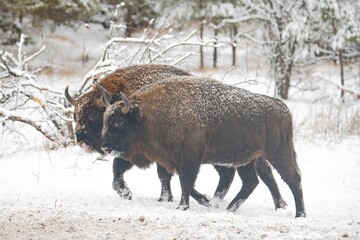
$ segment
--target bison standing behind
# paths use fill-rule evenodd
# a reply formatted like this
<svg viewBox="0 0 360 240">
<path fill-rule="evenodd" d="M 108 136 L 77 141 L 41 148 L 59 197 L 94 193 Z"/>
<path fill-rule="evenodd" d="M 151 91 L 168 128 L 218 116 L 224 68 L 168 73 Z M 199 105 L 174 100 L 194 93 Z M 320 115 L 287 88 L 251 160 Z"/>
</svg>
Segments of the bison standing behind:
<svg viewBox="0 0 360 240">
<path fill-rule="evenodd" d="M 96 151 L 102 154 L 101 145 L 102 142 L 101 133 L 103 121 L 103 115 L 105 108 L 100 99 L 102 93 L 98 86 L 94 86 L 92 90 L 75 99 L 71 97 L 68 91 L 68 86 L 65 90 L 65 96 L 68 102 L 74 106 L 74 117 L 76 125 L 75 130 L 77 143 L 88 152 Z M 121 91 L 126 94 L 130 94 L 144 86 L 151 83 L 176 76 L 191 75 L 187 72 L 173 66 L 154 64 L 145 64 L 143 65 L 137 65 L 121 68 L 101 79 L 98 84 L 107 89 L 109 95 Z M 123 174 L 131 168 L 133 164 L 139 167 L 144 168 L 148 167 L 151 163 L 145 159 L 139 157 L 139 161 L 130 163 L 120 157 L 116 157 L 113 162 L 113 189 L 122 197 L 129 199 L 133 198 L 130 190 L 126 185 Z M 173 197 L 171 192 L 170 181 L 172 176 L 162 167 L 158 164 L 157 170 L 161 185 L 161 192 L 159 201 L 172 201 Z M 234 174 L 232 168 L 217 168 L 221 180 L 219 183 L 220 189 L 216 192 L 222 192 L 221 196 L 225 195 L 230 185 Z M 191 195 L 201 204 L 208 204 L 208 199 L 203 195 L 194 190 Z"/>
<path fill-rule="evenodd" d="M 75 99 L 70 96 L 66 87 L 65 94 L 66 98 L 75 108 L 74 113 L 74 117 L 76 125 L 76 137 L 78 144 L 87 151 L 96 151 L 102 154 L 101 146 L 102 140 L 101 133 L 103 122 L 103 115 L 105 108 L 100 99 L 103 94 L 107 95 L 110 101 L 116 98 L 115 93 L 122 92 L 129 96 L 136 91 L 145 86 L 165 79 L 177 76 L 188 76 L 192 75 L 181 69 L 172 66 L 156 64 L 143 64 L 121 68 L 99 80 L 92 90 Z M 123 198 L 131 199 L 132 195 L 124 180 L 124 173 L 134 165 L 145 169 L 151 163 L 138 154 L 137 161 L 130 162 L 120 157 L 116 157 L 113 162 L 113 189 Z M 284 208 L 286 204 L 281 195 L 272 173 L 272 171 L 268 163 L 265 159 L 259 159 L 256 163 L 256 170 L 260 177 L 268 187 L 272 195 L 275 206 L 275 209 L 280 208 Z M 213 196 L 218 199 L 223 199 L 229 189 L 235 173 L 235 169 L 230 167 L 218 166 L 214 166 L 219 174 L 220 180 Z M 171 175 L 162 167 L 158 164 L 157 166 L 158 174 L 161 184 L 161 192 L 159 201 L 173 201 L 170 184 Z M 195 200 L 202 204 L 208 205 L 208 199 L 203 195 L 194 190 L 192 194 Z M 246 169 L 239 168 L 240 178 L 247 178 L 247 174 Z M 255 187 L 258 183 L 258 178 L 252 178 L 251 181 L 243 181 Z M 247 197 L 250 193 L 243 196 Z"/>
<path fill-rule="evenodd" d="M 145 156 L 148 160 L 156 162 L 163 166 L 169 172 L 175 172 L 179 174 L 182 192 L 179 208 L 186 210 L 189 206 L 189 195 L 192 190 L 201 164 L 209 163 L 223 166 L 236 167 L 240 175 L 245 173 L 241 190 L 228 207 L 228 210 L 235 211 L 246 197 L 255 189 L 257 177 L 255 167 L 256 159 L 268 159 L 291 189 L 295 200 L 296 208 L 296 217 L 306 216 L 301 185 L 301 177 L 292 140 L 293 135 L 291 115 L 288 108 L 282 101 L 259 94 L 254 94 L 245 90 L 215 82 L 210 79 L 184 76 L 171 79 L 149 85 L 134 93 L 130 98 L 131 102 L 120 92 L 121 100 L 110 105 L 105 101 L 107 108 L 104 114 L 104 121 L 102 133 L 102 148 L 106 153 L 114 150 L 121 153 L 124 158 L 130 162 L 135 161 L 139 154 Z"/>
</svg>

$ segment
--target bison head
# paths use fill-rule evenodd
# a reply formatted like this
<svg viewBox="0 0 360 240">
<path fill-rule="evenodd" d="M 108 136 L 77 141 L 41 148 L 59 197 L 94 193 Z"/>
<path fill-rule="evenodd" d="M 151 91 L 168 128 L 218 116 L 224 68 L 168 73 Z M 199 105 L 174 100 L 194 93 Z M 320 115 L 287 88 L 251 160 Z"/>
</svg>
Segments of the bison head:
<svg viewBox="0 0 360 240">
<path fill-rule="evenodd" d="M 111 104 L 106 97 L 102 97 L 103 104 L 106 106 L 106 110 L 104 114 L 104 120 L 102 132 L 102 150 L 108 153 L 114 150 L 120 152 L 125 152 L 128 150 L 129 146 L 133 144 L 136 138 L 134 130 L 137 129 L 137 124 L 142 116 L 140 108 L 135 104 L 130 103 L 130 102 L 124 94 L 120 92 L 117 96 L 117 99 L 121 99 Z"/>
<path fill-rule="evenodd" d="M 100 99 L 102 94 L 98 91 L 91 91 L 83 95 L 76 99 L 70 96 L 68 90 L 66 86 L 65 93 L 66 100 L 75 107 L 74 112 L 74 118 L 76 126 L 75 129 L 76 140 L 79 145 L 87 151 L 90 152 L 95 150 L 100 153 L 103 153 L 101 149 L 101 133 L 103 121 L 103 114 L 105 110 L 105 107 Z"/>
</svg>

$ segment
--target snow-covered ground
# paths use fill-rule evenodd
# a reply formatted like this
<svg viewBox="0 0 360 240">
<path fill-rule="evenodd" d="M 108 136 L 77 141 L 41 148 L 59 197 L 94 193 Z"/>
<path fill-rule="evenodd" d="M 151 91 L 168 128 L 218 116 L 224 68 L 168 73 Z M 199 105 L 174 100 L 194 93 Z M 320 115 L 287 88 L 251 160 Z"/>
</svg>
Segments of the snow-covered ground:
<svg viewBox="0 0 360 240">
<path fill-rule="evenodd" d="M 174 202 L 156 202 L 160 192 L 160 186 L 155 166 L 147 170 L 132 169 L 125 175 L 127 182 L 133 193 L 133 201 L 125 200 L 118 197 L 111 187 L 112 175 L 112 158 L 107 162 L 94 161 L 96 154 L 90 155 L 76 146 L 55 151 L 47 151 L 40 148 L 21 151 L 0 157 L 0 239 L 339 239 L 343 238 L 360 239 L 360 157 L 360 137 L 353 137 L 338 143 L 296 141 L 299 165 L 301 169 L 307 214 L 306 218 L 294 219 L 295 211 L 293 198 L 289 189 L 276 173 L 276 177 L 281 191 L 288 204 L 287 210 L 274 210 L 271 196 L 262 181 L 247 201 L 234 213 L 226 212 L 226 206 L 240 189 L 241 183 L 237 176 L 224 201 L 219 204 L 219 208 L 207 208 L 199 205 L 192 199 L 190 211 L 176 210 L 180 196 L 180 187 L 178 177 L 173 178 L 172 183 Z M 204 165 L 201 169 L 196 185 L 197 190 L 211 196 L 217 184 L 218 176 L 212 166 Z"/>
<path fill-rule="evenodd" d="M 176 210 L 180 197 L 180 186 L 178 177 L 174 176 L 172 183 L 174 202 L 157 202 L 160 192 L 160 183 L 154 166 L 147 170 L 132 169 L 125 174 L 126 181 L 133 194 L 133 200 L 129 201 L 120 198 L 112 189 L 112 158 L 107 161 L 95 161 L 97 154 L 87 154 L 78 146 L 52 151 L 47 150 L 41 146 L 43 141 L 38 134 L 28 135 L 28 143 L 22 145 L 12 146 L 21 142 L 10 138 L 1 138 L 0 173 L 0 239 L 344 239 L 360 239 L 360 136 L 343 136 L 338 140 L 336 135 L 331 139 L 323 139 L 308 128 L 321 124 L 321 118 L 311 125 L 305 123 L 315 121 L 314 109 L 322 109 L 322 105 L 312 106 L 315 99 L 321 97 L 312 92 L 311 99 L 297 95 L 287 102 L 294 116 L 295 128 L 295 145 L 302 175 L 305 204 L 308 216 L 305 218 L 295 219 L 295 208 L 293 198 L 289 189 L 274 170 L 280 190 L 288 205 L 286 210 L 274 210 L 271 195 L 262 181 L 246 202 L 234 213 L 227 212 L 226 207 L 240 189 L 241 181 L 236 177 L 229 192 L 224 201 L 219 203 L 219 208 L 206 208 L 191 200 L 189 211 Z M 81 58 L 87 56 L 95 62 L 102 50 L 99 46 L 106 41 L 105 33 L 94 34 L 85 29 L 79 29 L 74 33 L 66 29 L 59 28 L 49 39 L 48 50 L 38 64 L 51 66 L 48 73 L 42 75 L 41 79 L 49 77 L 55 80 L 49 84 L 57 86 L 75 85 L 92 66 L 91 62 L 81 62 Z M 266 64 L 253 54 L 252 63 L 247 65 L 247 52 L 239 49 L 238 55 L 239 61 L 238 67 L 226 76 L 225 82 L 236 83 L 243 79 L 248 80 L 255 79 L 265 84 L 246 86 L 250 90 L 271 95 L 267 77 L 261 70 L 267 71 Z M 212 196 L 219 178 L 212 166 L 203 165 L 196 183 L 196 188 L 201 192 Z M 229 55 L 221 57 L 227 62 L 220 62 L 221 70 L 203 72 L 204 75 L 220 79 L 224 76 L 230 59 Z"/>
</svg>

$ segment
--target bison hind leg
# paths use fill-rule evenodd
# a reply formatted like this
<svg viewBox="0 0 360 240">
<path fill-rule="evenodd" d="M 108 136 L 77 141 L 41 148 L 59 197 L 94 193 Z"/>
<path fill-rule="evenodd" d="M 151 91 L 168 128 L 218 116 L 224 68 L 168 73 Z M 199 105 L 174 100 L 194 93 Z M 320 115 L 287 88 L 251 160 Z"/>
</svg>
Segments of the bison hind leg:
<svg viewBox="0 0 360 240">
<path fill-rule="evenodd" d="M 285 209 L 287 205 L 287 204 L 281 195 L 277 184 L 273 175 L 271 167 L 267 160 L 262 157 L 256 160 L 256 168 L 257 172 L 261 179 L 266 185 L 270 191 L 272 196 L 275 207 L 275 209 L 280 209 L 278 208 Z"/>
<path fill-rule="evenodd" d="M 282 178 L 291 190 L 295 201 L 296 209 L 296 213 L 295 217 L 305 217 L 306 215 L 304 203 L 302 187 L 301 180 L 301 175 L 296 159 L 296 154 L 291 140 L 283 141 L 280 145 L 275 155 L 270 160 L 274 167 L 279 173 Z"/>
<path fill-rule="evenodd" d="M 236 211 L 241 204 L 246 200 L 256 187 L 257 186 L 259 182 L 256 171 L 255 166 L 255 161 L 253 161 L 248 164 L 244 166 L 237 168 L 238 173 L 243 183 L 240 191 L 236 196 L 231 202 L 227 208 L 228 211 Z"/>
</svg>

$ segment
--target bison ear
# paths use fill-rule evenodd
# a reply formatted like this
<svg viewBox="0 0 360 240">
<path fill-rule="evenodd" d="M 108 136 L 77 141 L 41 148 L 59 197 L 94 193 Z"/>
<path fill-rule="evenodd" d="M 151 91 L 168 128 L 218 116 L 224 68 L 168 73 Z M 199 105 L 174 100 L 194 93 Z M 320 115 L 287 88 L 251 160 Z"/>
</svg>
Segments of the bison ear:
<svg viewBox="0 0 360 240">
<path fill-rule="evenodd" d="M 143 116 L 143 114 L 141 108 L 137 105 L 135 104 L 130 108 L 129 112 L 129 116 L 137 121 L 139 121 Z"/>
<path fill-rule="evenodd" d="M 106 108 L 106 107 L 102 99 L 101 98 L 95 101 L 95 106 L 99 108 Z"/>
</svg>

